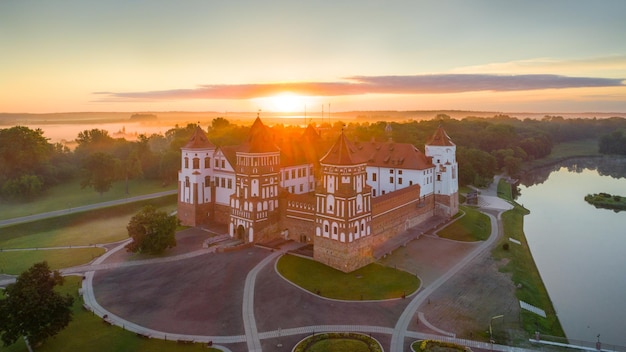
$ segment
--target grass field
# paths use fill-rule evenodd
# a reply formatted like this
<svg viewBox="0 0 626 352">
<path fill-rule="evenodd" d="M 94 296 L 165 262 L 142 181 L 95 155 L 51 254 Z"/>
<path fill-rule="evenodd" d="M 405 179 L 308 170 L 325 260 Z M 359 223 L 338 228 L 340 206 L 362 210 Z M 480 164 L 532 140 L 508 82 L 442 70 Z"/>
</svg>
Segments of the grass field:
<svg viewBox="0 0 626 352">
<path fill-rule="evenodd" d="M 592 139 L 587 139 L 585 140 L 581 140 L 570 142 L 556 144 L 553 148 L 551 154 L 544 158 L 524 163 L 523 168 L 526 170 L 553 164 L 562 160 L 573 157 L 588 156 L 598 156 L 602 155 L 598 151 L 598 140 Z"/>
<path fill-rule="evenodd" d="M 0 248 L 39 248 L 46 247 L 87 245 L 114 242 L 128 238 L 126 227 L 131 217 L 145 205 L 151 204 L 163 210 L 170 211 L 176 209 L 176 194 L 156 199 L 148 200 L 80 213 L 73 214 L 5 227 L 0 230 Z"/>
<path fill-rule="evenodd" d="M 33 265 L 38 262 L 47 261 L 51 269 L 55 270 L 85 264 L 97 257 L 105 253 L 105 249 L 95 247 L 93 248 L 57 249 L 53 250 L 44 250 L 0 252 L 0 273 L 18 275 Z"/>
<path fill-rule="evenodd" d="M 521 309 L 520 315 L 524 330 L 530 333 L 534 332 L 536 328 L 535 323 L 539 326 L 540 331 L 544 334 L 555 336 L 564 336 L 564 332 L 559 322 L 548 294 L 529 249 L 523 230 L 523 215 L 529 214 L 527 210 L 517 204 L 513 209 L 503 213 L 502 218 L 505 236 L 501 238 L 499 244 L 491 251 L 494 258 L 507 261 L 506 265 L 500 266 L 500 271 L 512 274 L 511 280 L 521 287 L 515 291 L 517 298 L 542 309 L 546 312 L 547 318 L 543 318 L 533 313 Z M 510 242 L 509 237 L 513 238 L 521 242 L 521 246 Z M 508 245 L 508 251 L 503 248 L 504 244 Z"/>
<path fill-rule="evenodd" d="M 397 298 L 414 293 L 420 287 L 420 280 L 412 274 L 373 263 L 350 273 L 344 273 L 315 261 L 291 255 L 284 255 L 279 260 L 277 266 L 279 273 L 295 284 L 311 292 L 318 292 L 321 296 L 335 299 L 350 300 L 377 300 Z"/>
<path fill-rule="evenodd" d="M 466 241 L 470 242 L 486 240 L 490 236 L 491 224 L 490 220 L 487 215 L 480 213 L 477 209 L 466 206 L 461 206 L 458 208 L 466 214 L 448 226 L 437 232 L 438 236 L 449 239 L 460 241 Z"/>
<path fill-rule="evenodd" d="M 65 209 L 92 204 L 125 198 L 131 196 L 135 196 L 160 192 L 168 190 L 176 189 L 176 183 L 167 187 L 163 187 L 160 182 L 149 180 L 133 180 L 129 182 L 129 196 L 125 192 L 125 183 L 121 181 L 114 184 L 110 191 L 105 193 L 101 196 L 91 188 L 81 189 L 78 180 L 50 188 L 43 196 L 29 202 L 7 201 L 0 202 L 0 220 L 13 218 L 57 210 Z"/>
<path fill-rule="evenodd" d="M 167 341 L 156 339 L 147 339 L 139 337 L 134 333 L 122 329 L 118 327 L 105 325 L 102 319 L 85 310 L 82 306 L 83 302 L 77 293 L 82 279 L 78 277 L 66 277 L 66 283 L 62 286 L 58 287 L 60 292 L 74 295 L 73 320 L 66 328 L 57 335 L 46 341 L 34 350 L 38 352 L 82 351 L 99 352 L 133 352 L 137 351 L 172 352 L 189 352 L 198 351 L 219 352 L 220 350 L 208 348 L 203 344 L 179 344 L 174 341 Z M 13 352 L 27 352 L 26 347 L 22 340 L 9 347 L 2 347 L 2 351 Z"/>
</svg>

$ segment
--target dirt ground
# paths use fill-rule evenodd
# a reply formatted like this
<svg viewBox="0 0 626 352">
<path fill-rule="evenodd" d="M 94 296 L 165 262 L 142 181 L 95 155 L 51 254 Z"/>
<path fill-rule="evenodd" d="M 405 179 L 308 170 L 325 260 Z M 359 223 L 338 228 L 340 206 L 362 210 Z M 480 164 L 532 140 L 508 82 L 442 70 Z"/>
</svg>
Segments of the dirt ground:
<svg viewBox="0 0 626 352">
<path fill-rule="evenodd" d="M 423 314 L 423 320 L 418 322 L 418 314 L 413 318 L 409 330 L 431 333 L 447 332 L 461 338 L 487 341 L 489 324 L 492 317 L 502 315 L 503 317 L 492 320 L 492 329 L 497 342 L 520 342 L 528 340 L 528 334 L 521 329 L 519 302 L 515 296 L 515 287 L 508 274 L 500 273 L 497 268 L 506 263 L 494 261 L 489 250 L 485 250 L 465 267 L 436 290 L 417 311 Z M 422 237 L 397 250 L 390 256 L 382 260 L 383 264 L 393 266 L 417 274 L 424 285 L 428 285 L 453 265 L 459 258 L 473 249 L 478 244 L 452 241 L 430 235 Z M 439 330 L 439 332 L 428 327 L 424 320 Z"/>
</svg>

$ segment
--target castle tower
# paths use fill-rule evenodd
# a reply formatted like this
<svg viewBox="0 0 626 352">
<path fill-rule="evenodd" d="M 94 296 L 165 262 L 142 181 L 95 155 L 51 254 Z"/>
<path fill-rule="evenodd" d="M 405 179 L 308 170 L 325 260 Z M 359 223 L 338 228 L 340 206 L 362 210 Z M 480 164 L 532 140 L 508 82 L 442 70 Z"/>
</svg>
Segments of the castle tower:
<svg viewBox="0 0 626 352">
<path fill-rule="evenodd" d="M 178 217 L 183 225 L 190 226 L 198 226 L 207 222 L 210 216 L 214 202 L 214 189 L 211 185 L 212 172 L 211 165 L 211 158 L 215 151 L 215 147 L 208 139 L 201 127 L 197 126 L 196 130 L 186 145 L 182 147 L 181 168 L 178 175 Z"/>
<path fill-rule="evenodd" d="M 320 160 L 321 172 L 321 184 L 316 190 L 316 209 L 314 247 L 314 259 L 344 272 L 349 272 L 373 262 L 371 227 L 371 189 L 366 184 L 366 160 L 357 154 L 357 150 L 342 133 L 337 141 L 325 156 Z"/>
<path fill-rule="evenodd" d="M 278 189 L 280 166 L 280 151 L 273 141 L 270 133 L 258 116 L 252 125 L 248 139 L 236 152 L 236 172 L 235 192 L 231 197 L 231 211 L 229 229 L 231 237 L 236 237 L 247 243 L 263 240 L 263 230 L 269 226 L 277 224 L 279 217 Z"/>
<path fill-rule="evenodd" d="M 456 147 L 441 125 L 440 125 L 430 140 L 425 146 L 425 155 L 432 158 L 432 162 L 435 166 L 434 192 L 435 196 L 435 211 L 437 215 L 448 217 L 454 216 L 458 211 L 458 165 L 456 159 Z"/>
</svg>

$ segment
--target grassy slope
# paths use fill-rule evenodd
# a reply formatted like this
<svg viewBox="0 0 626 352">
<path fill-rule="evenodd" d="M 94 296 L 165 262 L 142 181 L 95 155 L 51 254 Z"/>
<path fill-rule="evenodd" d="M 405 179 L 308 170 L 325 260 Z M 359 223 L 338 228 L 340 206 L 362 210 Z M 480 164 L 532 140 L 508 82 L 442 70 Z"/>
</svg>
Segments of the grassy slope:
<svg viewBox="0 0 626 352">
<path fill-rule="evenodd" d="M 129 182 L 129 191 L 130 195 L 126 195 L 125 190 L 125 183 L 120 181 L 115 183 L 110 191 L 105 193 L 101 196 L 91 188 L 81 189 L 78 180 L 55 186 L 50 189 L 41 197 L 29 202 L 9 201 L 4 201 L 0 202 L 0 220 L 8 219 L 46 212 L 109 201 L 128 197 L 154 193 L 175 189 L 175 184 L 163 188 L 159 181 L 144 180 L 133 180 Z"/>
<path fill-rule="evenodd" d="M 520 300 L 542 309 L 546 312 L 547 319 L 530 312 L 521 309 L 521 319 L 524 330 L 530 333 L 534 332 L 537 324 L 541 333 L 554 336 L 565 336 L 551 301 L 528 246 L 523 230 L 523 217 L 530 212 L 516 203 L 513 209 L 503 213 L 502 218 L 505 236 L 501 238 L 499 243 L 492 251 L 492 255 L 499 260 L 506 259 L 506 264 L 500 267 L 500 271 L 510 273 L 512 281 L 517 285 L 522 285 L 516 292 L 516 296 Z M 510 242 L 509 237 L 520 241 L 521 245 Z M 502 248 L 506 242 L 509 246 L 509 251 Z"/>
<path fill-rule="evenodd" d="M 490 220 L 488 216 L 479 212 L 477 209 L 465 206 L 459 206 L 460 210 L 464 212 L 465 215 L 445 228 L 438 232 L 438 236 L 449 239 L 468 242 L 485 240 L 489 237 L 491 226 Z"/>
<path fill-rule="evenodd" d="M 105 252 L 104 248 L 77 248 L 75 249 L 41 250 L 31 251 L 0 252 L 0 273 L 18 275 L 36 263 L 44 261 L 47 261 L 51 269 L 55 270 L 79 265 L 88 263 Z"/>
<path fill-rule="evenodd" d="M 107 243 L 122 240 L 128 237 L 126 226 L 131 217 L 145 205 L 151 204 L 164 210 L 173 210 L 176 206 L 176 195 L 127 204 L 80 213 L 73 214 L 5 227 L 0 230 L 0 248 L 33 248 L 76 245 L 87 245 L 99 243 Z"/>
<path fill-rule="evenodd" d="M 398 298 L 415 292 L 420 284 L 419 279 L 408 273 L 374 263 L 347 274 L 315 261 L 290 255 L 286 255 L 281 257 L 277 265 L 278 271 L 285 277 L 297 285 L 311 292 L 319 291 L 322 296 L 336 299 L 351 300 L 376 300 Z"/>
</svg>

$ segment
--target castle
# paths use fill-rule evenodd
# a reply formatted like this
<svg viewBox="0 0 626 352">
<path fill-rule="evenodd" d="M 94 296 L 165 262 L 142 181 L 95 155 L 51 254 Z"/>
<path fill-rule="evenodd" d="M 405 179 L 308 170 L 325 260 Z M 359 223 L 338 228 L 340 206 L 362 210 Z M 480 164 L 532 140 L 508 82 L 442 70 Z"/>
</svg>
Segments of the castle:
<svg viewBox="0 0 626 352">
<path fill-rule="evenodd" d="M 320 150 L 320 136 L 310 124 L 296 143 L 282 143 L 274 138 L 271 130 L 257 117 L 252 126 L 247 140 L 239 146 L 214 146 L 199 126 L 183 149 L 178 181 L 178 216 L 182 224 L 189 226 L 200 226 L 209 222 L 228 224 L 229 235 L 246 243 L 259 243 L 281 238 L 313 244 L 314 259 L 344 272 L 351 272 L 374 261 L 373 250 L 403 231 L 436 216 L 449 218 L 458 212 L 458 165 L 456 161 L 456 146 L 440 125 L 425 146 L 425 154 L 409 143 L 379 142 L 350 142 L 343 131 L 328 151 Z"/>
</svg>

